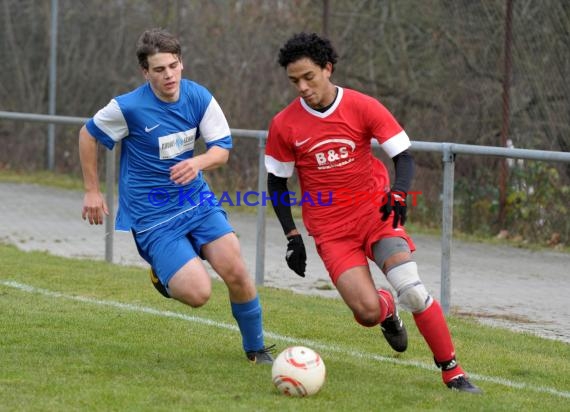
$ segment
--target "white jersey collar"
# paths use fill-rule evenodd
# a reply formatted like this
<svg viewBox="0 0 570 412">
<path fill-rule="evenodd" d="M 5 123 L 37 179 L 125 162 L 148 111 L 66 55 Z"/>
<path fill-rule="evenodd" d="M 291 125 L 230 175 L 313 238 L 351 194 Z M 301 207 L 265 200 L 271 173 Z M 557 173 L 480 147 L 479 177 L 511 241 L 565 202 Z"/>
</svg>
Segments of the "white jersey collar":
<svg viewBox="0 0 570 412">
<path fill-rule="evenodd" d="M 304 100 L 303 98 L 300 98 L 301 105 L 307 112 L 317 117 L 325 118 L 332 114 L 336 109 L 340 103 L 342 99 L 343 95 L 343 88 L 336 85 L 338 92 L 336 98 L 333 104 L 329 109 L 324 112 L 321 112 L 311 108 Z"/>
</svg>

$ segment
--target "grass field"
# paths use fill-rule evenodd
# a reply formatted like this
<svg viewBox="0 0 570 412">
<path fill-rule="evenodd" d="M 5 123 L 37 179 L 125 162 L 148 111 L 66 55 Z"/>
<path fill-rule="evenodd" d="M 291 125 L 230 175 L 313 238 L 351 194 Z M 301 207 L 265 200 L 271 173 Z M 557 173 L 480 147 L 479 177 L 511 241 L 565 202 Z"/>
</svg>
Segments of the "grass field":
<svg viewBox="0 0 570 412">
<path fill-rule="evenodd" d="M 241 350 L 240 337 L 230 312 L 225 285 L 215 280 L 212 299 L 205 307 L 196 310 L 163 298 L 151 287 L 146 270 L 92 261 L 65 259 L 41 253 L 24 253 L 11 246 L 0 244 L 0 411 L 383 411 L 493 411 L 570 410 L 570 344 L 484 326 L 469 318 L 449 317 L 459 359 L 485 393 L 481 396 L 453 392 L 445 388 L 428 350 L 407 313 L 403 314 L 410 336 L 410 347 L 406 353 L 398 355 L 391 351 L 377 328 L 367 329 L 357 325 L 340 300 L 298 295 L 282 290 L 259 288 L 265 319 L 266 343 L 275 343 L 279 351 L 292 344 L 304 344 L 320 352 L 327 366 L 327 381 L 321 392 L 313 397 L 301 399 L 282 396 L 272 386 L 269 367 L 249 364 Z"/>
</svg>

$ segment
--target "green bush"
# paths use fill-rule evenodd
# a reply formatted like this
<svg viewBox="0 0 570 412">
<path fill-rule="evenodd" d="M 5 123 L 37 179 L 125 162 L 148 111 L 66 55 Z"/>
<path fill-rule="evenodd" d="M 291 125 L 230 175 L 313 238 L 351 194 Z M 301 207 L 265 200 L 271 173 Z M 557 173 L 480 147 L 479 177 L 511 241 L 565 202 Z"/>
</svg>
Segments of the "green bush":
<svg viewBox="0 0 570 412">
<path fill-rule="evenodd" d="M 553 243 L 561 242 L 567 243 L 570 231 L 570 222 L 567 217 L 570 200 L 570 187 L 562 183 L 558 170 L 550 165 L 542 162 L 528 162 L 511 169 L 507 196 L 506 213 L 507 228 L 511 234 L 516 235 L 533 242 L 540 243 L 548 242 Z"/>
</svg>

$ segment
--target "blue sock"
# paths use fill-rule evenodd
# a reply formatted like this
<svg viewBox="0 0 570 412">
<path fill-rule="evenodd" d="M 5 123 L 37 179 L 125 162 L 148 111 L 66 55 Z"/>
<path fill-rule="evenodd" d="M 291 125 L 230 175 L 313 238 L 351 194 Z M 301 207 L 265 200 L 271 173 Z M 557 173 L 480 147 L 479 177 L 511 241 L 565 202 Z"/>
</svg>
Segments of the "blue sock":
<svg viewBox="0 0 570 412">
<path fill-rule="evenodd" d="M 238 324 L 242 337 L 242 341 L 243 347 L 246 352 L 256 351 L 262 349 L 264 345 L 262 323 L 262 311 L 258 295 L 253 300 L 243 303 L 235 303 L 231 302 L 232 313 Z"/>
</svg>

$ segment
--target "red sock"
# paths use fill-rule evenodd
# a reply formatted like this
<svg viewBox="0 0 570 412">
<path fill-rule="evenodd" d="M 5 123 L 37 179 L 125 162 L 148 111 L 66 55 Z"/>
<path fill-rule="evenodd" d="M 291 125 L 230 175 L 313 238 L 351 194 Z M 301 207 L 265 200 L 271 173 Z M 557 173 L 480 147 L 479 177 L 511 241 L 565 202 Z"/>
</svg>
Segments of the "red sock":
<svg viewBox="0 0 570 412">
<path fill-rule="evenodd" d="M 427 309 L 420 313 L 413 315 L 416 325 L 433 353 L 435 361 L 439 364 L 448 364 L 449 368 L 446 370 L 442 370 L 442 377 L 445 383 L 461 375 L 466 375 L 457 362 L 450 363 L 451 360 L 455 360 L 455 352 L 453 343 L 451 337 L 442 309 L 438 301 L 434 299 L 432 303 Z"/>
<path fill-rule="evenodd" d="M 394 312 L 394 308 L 395 304 L 394 299 L 392 295 L 388 290 L 378 289 L 379 300 L 381 308 L 381 312 L 380 323 L 388 317 L 392 316 Z"/>
<path fill-rule="evenodd" d="M 385 290 L 379 289 L 378 292 L 380 309 L 381 311 L 380 317 L 377 324 L 373 326 L 375 326 L 384 321 L 388 317 L 392 315 L 394 311 L 394 301 L 392 296 L 389 292 Z M 358 317 L 355 314 L 355 320 L 361 325 L 367 327 L 373 327 L 368 325 L 367 325 L 360 321 Z"/>
</svg>

